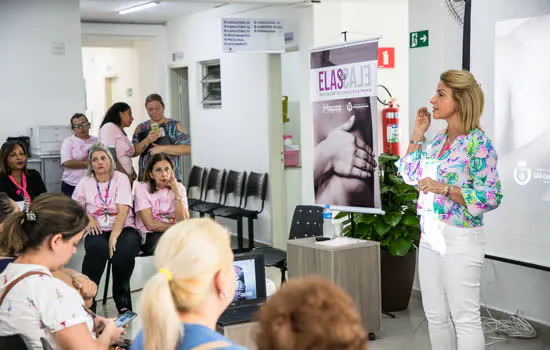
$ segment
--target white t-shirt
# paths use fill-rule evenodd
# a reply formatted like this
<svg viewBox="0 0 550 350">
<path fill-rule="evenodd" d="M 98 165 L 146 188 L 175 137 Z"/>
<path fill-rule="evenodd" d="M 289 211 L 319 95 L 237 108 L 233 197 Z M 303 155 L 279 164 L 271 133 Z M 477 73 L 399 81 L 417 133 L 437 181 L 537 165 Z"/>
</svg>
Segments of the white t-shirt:
<svg viewBox="0 0 550 350">
<path fill-rule="evenodd" d="M 31 275 L 18 282 L 9 292 L 0 307 L 0 336 L 19 334 L 23 336 L 33 349 L 43 349 L 40 338 L 45 338 L 54 349 L 59 349 L 54 333 L 72 326 L 85 323 L 91 333 L 93 329 L 93 319 L 84 308 L 84 301 L 77 291 L 62 281 L 52 276 L 48 269 L 40 265 L 11 263 L 0 275 L 0 295 L 4 292 L 5 288 L 15 279 L 29 271 L 37 271 L 44 272 L 48 275 Z"/>
</svg>

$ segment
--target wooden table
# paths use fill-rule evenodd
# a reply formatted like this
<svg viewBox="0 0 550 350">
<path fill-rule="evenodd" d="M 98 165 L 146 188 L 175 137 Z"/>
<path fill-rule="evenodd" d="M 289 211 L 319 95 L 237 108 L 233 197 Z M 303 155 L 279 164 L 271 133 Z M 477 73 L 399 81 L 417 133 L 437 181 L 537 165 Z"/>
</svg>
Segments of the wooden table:
<svg viewBox="0 0 550 350">
<path fill-rule="evenodd" d="M 250 350 L 254 350 L 257 349 L 255 343 L 255 334 L 257 322 L 248 322 L 244 323 L 226 326 L 217 325 L 217 331 L 236 344 L 240 345 Z"/>
<path fill-rule="evenodd" d="M 351 296 L 355 303 L 363 320 L 365 327 L 369 333 L 369 338 L 374 341 L 375 335 L 380 331 L 381 323 L 381 298 L 380 275 L 380 248 L 378 242 L 367 241 L 341 246 L 328 246 L 317 243 L 314 238 L 303 238 L 305 239 L 288 240 L 287 245 L 287 252 L 288 274 L 289 278 L 298 278 L 310 275 L 319 275 L 337 284 Z"/>
</svg>

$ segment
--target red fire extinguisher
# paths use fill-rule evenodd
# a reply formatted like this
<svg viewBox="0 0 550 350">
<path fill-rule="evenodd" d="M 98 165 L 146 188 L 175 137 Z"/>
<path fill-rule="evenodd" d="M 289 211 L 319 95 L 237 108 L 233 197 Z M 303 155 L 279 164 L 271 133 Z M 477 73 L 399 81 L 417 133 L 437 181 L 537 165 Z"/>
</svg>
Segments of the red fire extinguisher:
<svg viewBox="0 0 550 350">
<path fill-rule="evenodd" d="M 391 99 L 388 106 L 382 110 L 383 141 L 383 151 L 388 154 L 399 155 L 399 109 L 395 99 Z"/>
</svg>

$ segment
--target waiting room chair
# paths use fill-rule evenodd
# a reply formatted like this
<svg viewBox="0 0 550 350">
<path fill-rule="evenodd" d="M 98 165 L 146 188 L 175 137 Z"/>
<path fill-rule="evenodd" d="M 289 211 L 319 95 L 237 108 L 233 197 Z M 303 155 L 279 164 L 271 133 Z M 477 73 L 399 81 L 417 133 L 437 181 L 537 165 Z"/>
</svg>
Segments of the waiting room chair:
<svg viewBox="0 0 550 350">
<path fill-rule="evenodd" d="M 204 167 L 193 166 L 190 173 L 186 190 L 187 190 L 188 202 L 188 206 L 190 207 L 197 204 L 200 201 L 202 201 L 203 190 L 203 186 L 205 181 L 206 171 Z M 199 194 L 198 198 L 192 196 L 192 193 L 197 191 L 198 189 Z"/>
<path fill-rule="evenodd" d="M 212 212 L 216 209 L 222 208 L 226 208 L 228 203 L 228 198 L 232 195 L 235 202 L 238 203 L 238 207 L 241 207 L 245 188 L 246 172 L 239 172 L 230 170 L 226 177 L 223 193 L 224 198 L 223 203 L 204 203 L 198 204 L 193 206 L 193 211 L 199 212 L 202 218 L 205 214 L 210 214 L 213 218 Z"/>
<path fill-rule="evenodd" d="M 189 205 L 189 211 L 196 211 L 195 207 L 205 204 L 220 204 L 222 199 L 223 191 L 223 187 L 225 180 L 226 175 L 226 171 L 213 168 L 211 168 L 208 172 L 206 179 L 206 184 L 204 190 L 204 199 L 199 201 L 193 205 Z M 199 212 L 200 217 L 204 217 L 204 212 Z"/>
<path fill-rule="evenodd" d="M 248 218 L 248 230 L 249 250 L 254 249 L 254 221 L 263 210 L 267 194 L 268 176 L 267 172 L 263 174 L 252 172 L 250 172 L 246 184 L 244 204 L 242 207 L 229 207 L 216 209 L 212 211 L 211 215 L 237 220 L 237 233 L 238 247 L 237 252 L 243 252 L 243 218 Z M 249 204 L 253 198 L 259 199 L 261 202 L 260 208 L 255 210 L 253 209 L 248 209 Z"/>
<path fill-rule="evenodd" d="M 319 206 L 315 206 L 297 205 L 294 211 L 291 227 L 289 234 L 289 240 L 311 237 L 323 236 L 323 208 Z M 286 274 L 287 268 L 286 251 L 272 247 L 259 247 L 254 249 L 255 252 L 258 252 L 264 255 L 264 265 L 267 267 L 272 267 L 279 268 L 281 272 L 281 283 L 286 282 Z"/>
</svg>

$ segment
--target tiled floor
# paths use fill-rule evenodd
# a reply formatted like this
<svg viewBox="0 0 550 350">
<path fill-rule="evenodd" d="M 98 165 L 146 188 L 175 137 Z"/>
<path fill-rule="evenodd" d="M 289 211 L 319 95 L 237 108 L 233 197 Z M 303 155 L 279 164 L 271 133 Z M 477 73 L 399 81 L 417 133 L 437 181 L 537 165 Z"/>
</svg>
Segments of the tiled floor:
<svg viewBox="0 0 550 350">
<path fill-rule="evenodd" d="M 384 316 L 382 318 L 382 332 L 377 335 L 377 340 L 369 343 L 369 350 L 430 350 L 427 323 L 425 319 L 420 300 L 414 296 L 407 311 L 395 313 L 396 318 L 394 319 Z M 541 350 L 546 349 L 550 350 L 550 335 L 544 334 L 532 340 L 511 339 L 488 346 L 487 349 L 502 350 Z M 106 315 L 109 317 L 116 317 L 116 310 L 111 299 L 109 299 L 105 308 L 99 302 L 98 309 L 98 313 Z M 128 338 L 134 338 L 142 325 L 142 321 L 138 318 L 132 322 L 128 329 Z M 277 285 L 280 279 L 280 275 L 276 269 L 266 269 L 267 277 L 274 281 Z M 134 305 L 139 305 L 139 300 L 141 293 L 140 291 L 133 293 L 133 299 Z M 486 343 L 490 342 L 489 336 Z"/>
</svg>

